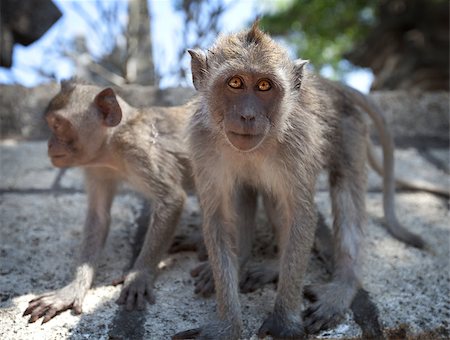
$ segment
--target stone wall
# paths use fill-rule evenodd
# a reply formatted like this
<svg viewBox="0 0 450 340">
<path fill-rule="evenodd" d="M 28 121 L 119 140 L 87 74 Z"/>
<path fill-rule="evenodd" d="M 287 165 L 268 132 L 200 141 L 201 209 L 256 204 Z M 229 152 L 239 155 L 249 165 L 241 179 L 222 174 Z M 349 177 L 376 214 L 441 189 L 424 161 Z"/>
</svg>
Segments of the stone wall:
<svg viewBox="0 0 450 340">
<path fill-rule="evenodd" d="M 397 145 L 406 144 L 416 144 L 422 141 L 433 142 L 442 145 L 449 142 L 449 93 L 444 91 L 436 92 L 422 92 L 414 93 L 403 91 L 377 91 L 370 95 L 383 111 L 387 121 L 396 140 Z"/>
<path fill-rule="evenodd" d="M 370 94 L 377 104 L 381 107 L 396 139 L 397 144 L 412 143 L 426 139 L 436 141 L 441 145 L 449 142 L 449 92 L 424 92 L 416 94 L 403 91 L 384 91 Z M 48 102 L 59 90 L 59 85 L 51 83 L 31 88 L 15 85 L 0 85 L 0 118 L 1 138 L 45 139 L 47 132 L 42 116 Z M 180 105 L 188 101 L 196 92 L 191 88 L 173 88 L 161 90 L 154 87 L 135 85 L 129 85 L 116 90 L 124 99 L 134 106 L 140 107 L 153 105 L 164 106 Z"/>
<path fill-rule="evenodd" d="M 48 132 L 42 116 L 50 99 L 59 91 L 59 85 L 55 83 L 49 83 L 32 88 L 28 88 L 18 85 L 0 85 L 0 139 L 10 138 L 29 139 L 35 140 L 38 139 L 46 139 Z M 154 105 L 159 106 L 172 106 L 186 103 L 193 95 L 195 91 L 190 88 L 173 88 L 161 90 L 151 86 L 129 85 L 116 90 L 125 100 L 134 106 L 139 107 L 150 106 Z"/>
</svg>

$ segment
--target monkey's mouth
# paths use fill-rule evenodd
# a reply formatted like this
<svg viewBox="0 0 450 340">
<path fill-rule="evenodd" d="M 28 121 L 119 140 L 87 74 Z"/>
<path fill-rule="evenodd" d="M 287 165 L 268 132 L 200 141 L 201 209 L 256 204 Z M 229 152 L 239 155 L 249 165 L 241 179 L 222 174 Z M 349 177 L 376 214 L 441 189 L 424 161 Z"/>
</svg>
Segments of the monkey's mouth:
<svg viewBox="0 0 450 340">
<path fill-rule="evenodd" d="M 255 148 L 259 145 L 263 138 L 263 134 L 244 134 L 231 131 L 228 131 L 226 134 L 227 137 L 229 142 L 237 149 L 241 151 L 250 151 Z"/>
<path fill-rule="evenodd" d="M 60 168 L 63 167 L 68 167 L 70 162 L 70 158 L 66 157 L 69 155 L 65 154 L 57 154 L 53 155 L 49 155 L 49 157 L 53 166 Z"/>
<path fill-rule="evenodd" d="M 64 154 L 56 154 L 54 155 L 49 155 L 50 158 L 52 162 L 63 160 L 68 155 Z"/>
</svg>

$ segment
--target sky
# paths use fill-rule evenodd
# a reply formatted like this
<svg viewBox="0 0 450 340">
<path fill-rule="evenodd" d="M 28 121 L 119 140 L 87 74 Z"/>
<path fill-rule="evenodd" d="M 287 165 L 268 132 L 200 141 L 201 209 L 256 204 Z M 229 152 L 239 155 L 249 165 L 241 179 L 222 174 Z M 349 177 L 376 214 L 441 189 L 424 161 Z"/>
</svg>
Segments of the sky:
<svg viewBox="0 0 450 340">
<path fill-rule="evenodd" d="M 56 58 L 52 55 L 53 47 L 67 43 L 68 39 L 80 35 L 86 36 L 87 44 L 90 51 L 94 56 L 100 56 L 102 49 L 98 48 L 102 42 L 90 33 L 84 20 L 77 12 L 72 10 L 74 1 L 78 1 L 98 21 L 93 0 L 53 0 L 63 14 L 63 15 L 42 38 L 29 46 L 15 45 L 13 57 L 13 65 L 12 69 L 0 68 L 0 83 L 11 83 L 16 82 L 25 86 L 34 86 L 46 80 L 35 71 L 36 68 L 42 67 L 54 73 L 56 80 L 67 79 L 74 75 L 75 65 L 67 58 Z M 179 80 L 172 76 L 165 75 L 177 61 L 177 48 L 180 44 L 183 25 L 181 17 L 173 8 L 173 0 L 151 0 L 149 5 L 152 21 L 153 57 L 155 65 L 163 76 L 160 83 L 161 88 L 180 85 Z M 226 0 L 230 4 L 230 8 L 221 19 L 223 32 L 234 32 L 246 27 L 256 16 L 264 11 L 270 10 L 274 3 L 270 0 L 242 0 L 238 1 Z M 359 70 L 349 73 L 344 81 L 363 92 L 368 92 L 373 77 L 370 71 L 364 70 Z M 119 23 L 117 29 L 126 24 L 127 17 L 126 10 L 126 0 L 115 1 L 120 9 Z M 115 2 L 110 0 L 104 4 L 112 4 Z M 323 73 L 329 76 L 329 72 L 325 69 Z"/>
</svg>

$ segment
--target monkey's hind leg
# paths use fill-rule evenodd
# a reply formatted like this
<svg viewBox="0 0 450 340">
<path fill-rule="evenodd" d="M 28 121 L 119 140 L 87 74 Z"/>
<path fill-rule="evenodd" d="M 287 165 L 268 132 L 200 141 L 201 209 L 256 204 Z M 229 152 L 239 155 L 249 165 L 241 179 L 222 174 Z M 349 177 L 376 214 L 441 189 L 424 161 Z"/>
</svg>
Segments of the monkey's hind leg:
<svg viewBox="0 0 450 340">
<path fill-rule="evenodd" d="M 330 175 L 332 206 L 334 218 L 334 267 L 330 283 L 305 287 L 305 296 L 312 301 L 312 305 L 304 312 L 305 326 L 308 333 L 313 333 L 336 326 L 342 319 L 345 313 L 349 308 L 356 293 L 360 286 L 358 275 L 361 257 L 359 250 L 363 234 L 363 225 L 365 221 L 365 204 L 364 200 L 365 186 L 365 173 L 360 163 L 364 160 L 357 159 L 352 165 L 346 164 L 347 169 L 334 168 Z"/>
</svg>

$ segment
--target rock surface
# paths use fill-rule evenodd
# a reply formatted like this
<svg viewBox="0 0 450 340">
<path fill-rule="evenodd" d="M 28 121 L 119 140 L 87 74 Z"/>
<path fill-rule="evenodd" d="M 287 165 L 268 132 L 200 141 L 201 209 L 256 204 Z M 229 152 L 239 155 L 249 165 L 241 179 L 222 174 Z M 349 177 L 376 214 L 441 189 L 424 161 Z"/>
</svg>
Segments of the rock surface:
<svg viewBox="0 0 450 340">
<path fill-rule="evenodd" d="M 142 203 L 141 199 L 126 189 L 117 196 L 113 206 L 111 228 L 93 286 L 83 303 L 83 314 L 77 317 L 69 311 L 64 312 L 45 324 L 29 324 L 22 315 L 30 299 L 64 285 L 71 279 L 74 261 L 80 242 L 86 204 L 80 172 L 72 169 L 63 173 L 52 167 L 47 159 L 45 142 L 17 142 L 5 140 L 0 143 L 0 339 L 167 339 L 176 332 L 197 326 L 207 321 L 215 311 L 215 298 L 204 299 L 196 296 L 189 272 L 198 262 L 196 254 L 189 252 L 167 255 L 161 263 L 161 274 L 157 280 L 155 290 L 157 302 L 144 312 L 126 312 L 115 303 L 121 288 L 112 286 L 111 282 L 122 274 L 129 264 Z M 397 195 L 397 208 L 399 219 L 411 230 L 422 235 L 430 245 L 431 251 L 422 251 L 406 246 L 392 238 L 383 227 L 382 202 L 378 177 L 370 172 L 367 199 L 368 222 L 364 249 L 363 282 L 378 310 L 378 318 L 385 337 L 391 339 L 448 339 L 450 335 L 449 321 L 450 317 L 450 231 L 448 201 L 426 193 L 402 192 Z M 448 149 L 431 148 L 424 152 L 413 149 L 399 149 L 396 154 L 398 175 L 428 178 L 448 187 L 450 177 L 444 165 L 448 165 Z M 256 340 L 256 331 L 273 306 L 276 285 L 272 284 L 253 293 L 241 295 L 244 324 L 242 339 Z M 329 339 L 351 339 L 365 337 L 350 311 L 344 322 L 334 329 L 323 332 L 314 338 Z M 264 216 L 260 211 L 258 218 L 258 230 L 254 252 L 255 260 L 260 261 L 269 256 L 272 234 Z M 195 232 L 200 223 L 198 203 L 194 197 L 189 197 L 177 234 L 187 234 Z M 317 205 L 330 224 L 331 210 L 326 189 L 326 180 L 318 184 Z M 312 255 L 306 281 L 315 282 L 326 280 L 327 276 L 320 261 Z M 430 155 L 439 160 L 433 164 L 428 161 Z"/>
</svg>

